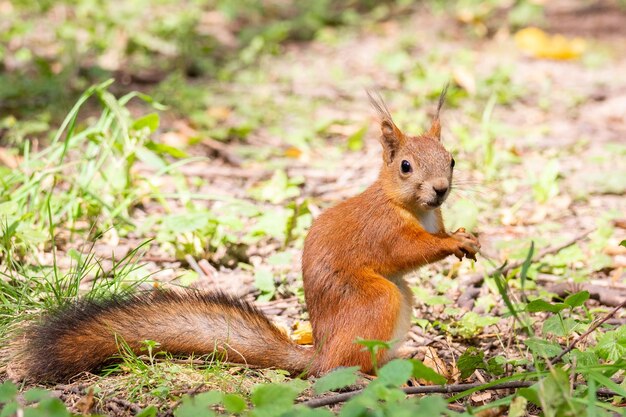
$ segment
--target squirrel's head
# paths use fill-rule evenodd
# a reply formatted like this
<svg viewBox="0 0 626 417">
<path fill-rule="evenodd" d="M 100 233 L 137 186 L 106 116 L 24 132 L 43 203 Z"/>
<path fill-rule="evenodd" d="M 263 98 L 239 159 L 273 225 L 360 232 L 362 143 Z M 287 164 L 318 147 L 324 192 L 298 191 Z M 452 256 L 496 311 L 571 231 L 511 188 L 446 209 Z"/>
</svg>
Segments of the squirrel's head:
<svg viewBox="0 0 626 417">
<path fill-rule="evenodd" d="M 381 137 L 381 142 L 383 149 L 383 164 L 380 177 L 383 182 L 386 191 L 391 194 L 392 198 L 411 210 L 424 211 L 436 209 L 445 201 L 451 190 L 453 170 L 455 162 L 450 153 L 446 150 L 441 142 L 441 128 L 439 118 L 439 113 L 444 102 L 447 85 L 440 97 L 436 115 L 429 130 L 421 135 L 415 136 L 405 135 L 394 123 L 390 113 L 380 95 L 373 96 L 368 92 L 369 99 L 380 117 Z"/>
</svg>

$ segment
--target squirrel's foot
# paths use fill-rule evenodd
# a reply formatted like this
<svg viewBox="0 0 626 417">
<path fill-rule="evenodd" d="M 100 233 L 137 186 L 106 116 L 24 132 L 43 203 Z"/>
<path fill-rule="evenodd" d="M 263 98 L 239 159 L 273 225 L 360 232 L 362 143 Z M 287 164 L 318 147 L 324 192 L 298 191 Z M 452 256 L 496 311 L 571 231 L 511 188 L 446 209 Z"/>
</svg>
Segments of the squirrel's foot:
<svg viewBox="0 0 626 417">
<path fill-rule="evenodd" d="M 457 241 L 457 246 L 453 250 L 453 254 L 460 260 L 462 260 L 464 256 L 469 259 L 476 260 L 476 255 L 479 251 L 481 246 L 478 240 L 475 236 L 468 232 L 464 228 L 460 228 L 450 236 Z"/>
</svg>

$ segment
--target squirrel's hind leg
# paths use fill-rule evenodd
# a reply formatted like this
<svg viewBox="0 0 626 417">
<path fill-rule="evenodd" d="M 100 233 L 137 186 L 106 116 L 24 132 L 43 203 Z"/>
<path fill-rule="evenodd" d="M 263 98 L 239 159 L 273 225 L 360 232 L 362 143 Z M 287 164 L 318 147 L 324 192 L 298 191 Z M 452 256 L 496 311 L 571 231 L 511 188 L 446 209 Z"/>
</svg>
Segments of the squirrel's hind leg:
<svg viewBox="0 0 626 417">
<path fill-rule="evenodd" d="M 397 285 L 376 273 L 361 273 L 350 278 L 359 285 L 351 285 L 345 281 L 343 291 L 329 292 L 342 295 L 340 299 L 326 300 L 324 311 L 318 313 L 313 325 L 317 353 L 315 357 L 312 370 L 314 374 L 322 374 L 334 368 L 342 366 L 360 366 L 362 372 L 369 373 L 374 372 L 371 353 L 362 345 L 355 342 L 360 339 L 386 341 L 392 341 L 397 345 L 402 342 L 410 325 L 411 305 L 411 295 L 405 292 L 409 290 L 407 285 Z M 376 356 L 378 366 L 395 357 L 395 348 L 391 350 L 379 349 Z"/>
</svg>

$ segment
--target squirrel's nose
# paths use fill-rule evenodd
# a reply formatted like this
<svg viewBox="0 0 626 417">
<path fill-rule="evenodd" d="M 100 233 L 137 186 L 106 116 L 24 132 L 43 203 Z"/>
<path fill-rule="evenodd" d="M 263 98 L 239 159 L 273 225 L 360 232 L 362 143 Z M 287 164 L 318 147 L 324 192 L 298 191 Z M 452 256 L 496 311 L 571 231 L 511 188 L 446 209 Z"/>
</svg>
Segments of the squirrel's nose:
<svg viewBox="0 0 626 417">
<path fill-rule="evenodd" d="M 434 190 L 438 198 L 440 198 L 444 196 L 448 190 L 448 187 L 446 186 L 442 187 L 433 187 Z"/>
</svg>

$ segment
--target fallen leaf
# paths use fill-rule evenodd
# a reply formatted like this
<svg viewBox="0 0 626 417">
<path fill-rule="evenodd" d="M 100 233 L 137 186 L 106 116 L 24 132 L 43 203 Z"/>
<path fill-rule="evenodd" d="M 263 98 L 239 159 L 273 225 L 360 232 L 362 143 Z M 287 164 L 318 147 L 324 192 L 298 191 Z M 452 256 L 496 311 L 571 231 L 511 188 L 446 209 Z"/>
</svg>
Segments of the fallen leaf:
<svg viewBox="0 0 626 417">
<path fill-rule="evenodd" d="M 491 399 L 492 397 L 492 393 L 488 391 L 483 391 L 485 392 L 478 392 L 471 395 L 471 400 L 476 403 L 484 403 Z"/>
<path fill-rule="evenodd" d="M 450 371 L 443 360 L 439 356 L 437 350 L 430 346 L 426 348 L 423 362 L 427 367 L 431 368 L 444 377 L 448 380 L 452 379 Z M 422 385 L 432 385 L 432 382 L 421 379 L 417 381 Z"/>
<path fill-rule="evenodd" d="M 82 397 L 76 402 L 75 407 L 80 414 L 86 415 L 91 414 L 91 410 L 93 409 L 94 405 L 94 391 L 93 387 L 90 387 L 86 395 Z"/>
<path fill-rule="evenodd" d="M 517 32 L 514 36 L 517 47 L 524 52 L 529 54 L 534 57 L 561 60 L 577 59 L 583 54 L 586 48 L 586 43 L 584 39 L 577 37 L 571 39 L 559 34 L 554 35 L 550 35 L 538 28 L 534 27 L 528 27 Z"/>
<path fill-rule="evenodd" d="M 305 322 L 297 321 L 294 325 L 294 330 L 292 336 L 292 338 L 297 344 L 302 345 L 312 344 L 313 342 L 312 328 L 310 322 Z"/>
<path fill-rule="evenodd" d="M 297 159 L 302 155 L 302 151 L 299 149 L 295 147 L 290 147 L 284 151 L 284 155 L 289 158 Z"/>
</svg>

